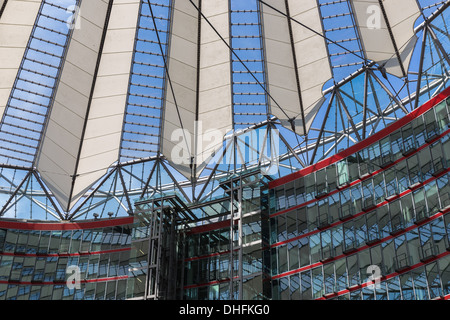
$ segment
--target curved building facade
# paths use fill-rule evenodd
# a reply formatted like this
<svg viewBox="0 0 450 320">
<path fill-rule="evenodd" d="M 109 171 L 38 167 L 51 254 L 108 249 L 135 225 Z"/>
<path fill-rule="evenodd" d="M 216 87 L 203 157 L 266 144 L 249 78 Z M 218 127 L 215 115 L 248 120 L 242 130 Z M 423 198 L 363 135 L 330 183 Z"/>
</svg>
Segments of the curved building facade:
<svg viewBox="0 0 450 320">
<path fill-rule="evenodd" d="M 270 243 L 273 299 L 429 299 L 448 298 L 450 293 L 450 254 L 449 250 L 450 228 L 450 164 L 449 89 L 440 95 L 401 119 L 358 144 L 303 170 L 270 183 Z"/>
</svg>

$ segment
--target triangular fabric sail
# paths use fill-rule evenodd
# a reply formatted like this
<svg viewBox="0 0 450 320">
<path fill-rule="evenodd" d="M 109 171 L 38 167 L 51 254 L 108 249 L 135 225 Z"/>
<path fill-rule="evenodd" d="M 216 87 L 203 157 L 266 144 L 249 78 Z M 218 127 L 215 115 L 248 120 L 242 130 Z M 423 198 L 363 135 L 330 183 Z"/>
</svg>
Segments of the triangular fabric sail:
<svg viewBox="0 0 450 320">
<path fill-rule="evenodd" d="M 416 0 L 352 0 L 351 2 L 361 41 L 366 58 L 376 62 L 381 66 L 389 73 L 398 77 L 402 77 L 406 76 L 414 48 L 417 41 L 414 31 L 414 24 L 421 12 Z"/>
<path fill-rule="evenodd" d="M 117 2 L 98 0 L 82 1 L 77 22 L 81 26 L 73 30 L 55 97 L 49 119 L 36 162 L 36 166 L 42 178 L 67 213 L 86 191 L 107 172 L 108 168 L 118 160 L 130 71 L 134 47 L 134 40 L 139 12 L 139 2 L 129 0 Z"/>
<path fill-rule="evenodd" d="M 189 179 L 198 178 L 210 156 L 222 148 L 224 135 L 233 128 L 231 86 L 231 55 L 226 43 L 230 42 L 229 2 L 224 0 L 216 1 L 206 1 L 200 0 L 194 1 L 176 0 L 173 3 L 172 28 L 170 36 L 167 63 L 168 67 L 167 74 L 162 141 L 162 153 L 174 168 Z"/>
<path fill-rule="evenodd" d="M 315 116 L 325 100 L 322 93 L 323 86 L 332 76 L 326 43 L 323 36 L 324 32 L 317 0 L 305 0 L 301 1 L 291 0 L 266 0 L 261 4 L 263 36 L 267 74 L 266 73 L 267 90 L 269 95 L 268 102 L 270 113 L 280 119 L 283 126 L 302 135 L 307 134 Z"/>
</svg>

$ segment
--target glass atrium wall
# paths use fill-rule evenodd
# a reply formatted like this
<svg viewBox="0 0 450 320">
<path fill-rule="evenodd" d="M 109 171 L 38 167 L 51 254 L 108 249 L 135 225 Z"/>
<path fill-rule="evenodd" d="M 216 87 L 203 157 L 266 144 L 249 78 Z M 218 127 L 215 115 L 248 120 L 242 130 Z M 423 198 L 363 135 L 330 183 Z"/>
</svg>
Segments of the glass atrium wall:
<svg viewBox="0 0 450 320">
<path fill-rule="evenodd" d="M 342 152 L 313 167 L 273 182 L 270 192 L 270 217 L 272 280 L 272 294 L 275 299 L 433 299 L 450 295 L 450 254 L 449 250 L 450 222 L 450 137 L 449 120 L 450 98 L 444 96 L 438 104 L 420 107 L 414 114 L 414 118 L 402 119 L 351 149 Z M 379 283 L 373 284 L 375 269 Z"/>
</svg>

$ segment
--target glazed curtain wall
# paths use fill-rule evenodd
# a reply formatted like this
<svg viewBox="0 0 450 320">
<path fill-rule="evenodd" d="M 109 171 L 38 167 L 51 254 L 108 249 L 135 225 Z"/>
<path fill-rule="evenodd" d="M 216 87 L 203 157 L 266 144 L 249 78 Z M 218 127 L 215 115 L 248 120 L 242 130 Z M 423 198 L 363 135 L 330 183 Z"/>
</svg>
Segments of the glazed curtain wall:
<svg viewBox="0 0 450 320">
<path fill-rule="evenodd" d="M 131 230 L 128 224 L 130 219 L 111 220 L 76 224 L 52 224 L 24 223 L 0 221 L 0 300 L 68 300 L 115 299 L 120 300 L 126 298 L 128 271 L 130 254 Z M 73 273 L 67 271 L 73 266 L 78 267 L 80 272 L 80 288 L 71 289 L 67 286 L 66 282 Z"/>
<path fill-rule="evenodd" d="M 445 297 L 450 293 L 449 253 L 450 217 L 450 188 L 449 184 L 450 146 L 449 113 L 450 101 L 447 90 L 439 98 L 415 111 L 415 116 L 407 121 L 403 119 L 379 133 L 377 141 L 364 142 L 352 150 L 343 151 L 332 159 L 324 160 L 325 165 L 305 169 L 295 175 L 271 182 L 270 199 L 270 216 L 272 291 L 273 299 L 431 299 Z M 378 266 L 382 282 L 375 287 L 368 280 L 371 275 L 368 271 L 370 266 Z"/>
</svg>

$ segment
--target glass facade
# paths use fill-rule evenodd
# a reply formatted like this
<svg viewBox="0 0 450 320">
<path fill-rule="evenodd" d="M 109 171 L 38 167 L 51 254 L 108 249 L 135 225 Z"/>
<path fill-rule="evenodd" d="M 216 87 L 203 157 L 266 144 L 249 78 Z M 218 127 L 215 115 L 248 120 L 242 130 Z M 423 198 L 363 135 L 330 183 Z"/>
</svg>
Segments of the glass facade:
<svg viewBox="0 0 450 320">
<path fill-rule="evenodd" d="M 83 223 L 69 226 L 74 230 L 68 230 L 62 224 L 16 223 L 14 228 L 4 228 L 4 223 L 0 224 L 0 300 L 121 300 L 126 298 L 127 281 L 131 239 L 131 225 L 122 223 L 124 219 L 120 219 L 116 222 L 108 221 L 106 227 L 103 222 L 94 222 L 87 228 L 83 228 Z M 79 286 L 68 286 L 66 281 L 70 281 L 76 271 L 78 276 L 72 280 L 79 280 Z"/>
<path fill-rule="evenodd" d="M 270 237 L 272 293 L 272 299 L 374 299 L 378 300 L 413 299 L 419 300 L 440 298 L 450 294 L 450 254 L 449 250 L 450 230 L 450 138 L 449 121 L 450 97 L 436 105 L 417 111 L 413 119 L 403 119 L 357 145 L 351 150 L 346 150 L 323 162 L 327 164 L 314 170 L 302 170 L 294 177 L 283 178 L 273 183 L 270 189 Z"/>
</svg>

